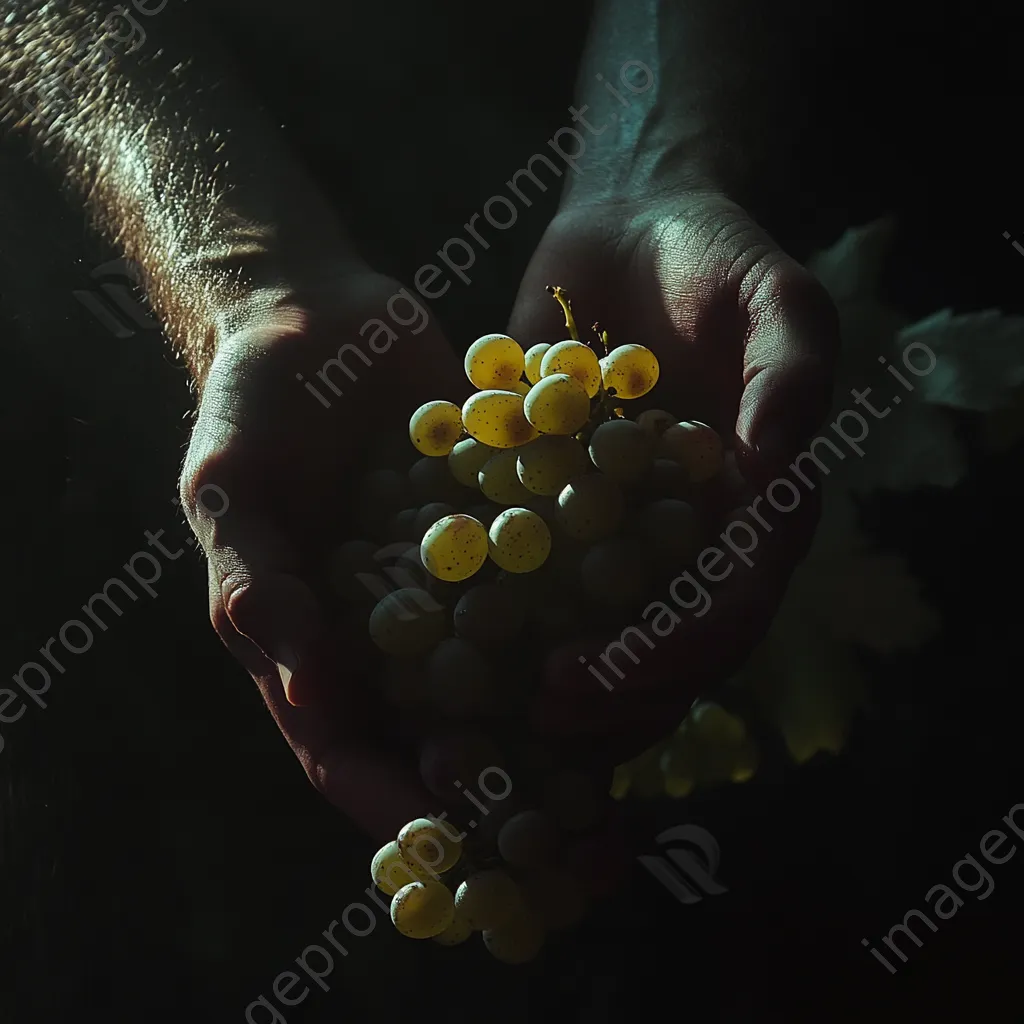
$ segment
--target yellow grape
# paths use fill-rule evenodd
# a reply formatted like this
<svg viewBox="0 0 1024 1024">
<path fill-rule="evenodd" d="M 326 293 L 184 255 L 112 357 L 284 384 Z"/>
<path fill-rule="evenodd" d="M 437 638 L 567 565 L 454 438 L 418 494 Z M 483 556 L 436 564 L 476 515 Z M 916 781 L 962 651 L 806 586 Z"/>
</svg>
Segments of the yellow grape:
<svg viewBox="0 0 1024 1024">
<path fill-rule="evenodd" d="M 445 634 L 446 620 L 444 609 L 433 596 L 420 588 L 401 588 L 383 597 L 374 608 L 369 618 L 369 634 L 374 643 L 386 653 L 403 658 L 412 658 L 427 654 Z"/>
<path fill-rule="evenodd" d="M 658 381 L 660 370 L 657 358 L 651 350 L 643 346 L 630 344 L 620 346 L 600 360 L 604 386 L 609 389 L 614 387 L 617 398 L 634 399 L 641 397 L 651 391 Z"/>
<path fill-rule="evenodd" d="M 649 471 L 654 459 L 654 443 L 649 435 L 635 422 L 625 419 L 613 419 L 599 425 L 591 437 L 589 448 L 590 457 L 596 467 L 607 476 L 619 482 L 628 483 L 638 481 Z"/>
<path fill-rule="evenodd" d="M 466 431 L 479 441 L 496 448 L 512 448 L 526 443 L 535 438 L 538 432 L 527 419 L 524 413 L 524 397 L 516 392 L 508 390 L 484 390 L 475 394 L 468 399 L 463 407 L 462 416 Z"/>
<path fill-rule="evenodd" d="M 661 436 L 664 431 L 678 422 L 678 418 L 673 414 L 661 409 L 648 409 L 638 415 L 635 422 L 647 433 L 656 438 Z"/>
<path fill-rule="evenodd" d="M 565 373 L 575 378 L 583 386 L 589 398 L 595 397 L 600 389 L 602 381 L 602 374 L 598 356 L 589 346 L 582 342 L 569 340 L 560 342 L 554 345 L 545 353 L 541 365 L 541 373 L 543 377 L 558 373 Z"/>
<path fill-rule="evenodd" d="M 540 343 L 531 347 L 525 354 L 525 374 L 528 380 L 531 384 L 535 384 L 542 378 L 541 366 L 545 353 L 553 346 L 547 343 Z"/>
<path fill-rule="evenodd" d="M 448 468 L 453 478 L 460 484 L 474 489 L 478 487 L 478 473 L 482 467 L 498 450 L 471 437 L 457 442 L 448 457 Z"/>
<path fill-rule="evenodd" d="M 577 540 L 592 542 L 608 536 L 616 530 L 622 518 L 624 507 L 624 498 L 621 490 L 616 483 L 600 473 L 590 473 L 574 478 L 558 495 L 557 519 L 567 534 Z"/>
<path fill-rule="evenodd" d="M 391 903 L 390 913 L 393 924 L 400 933 L 408 937 L 418 939 L 432 938 L 445 932 L 454 921 L 455 909 L 451 892 L 445 885 L 437 881 L 429 880 L 412 882 L 399 889 Z"/>
<path fill-rule="evenodd" d="M 456 514 L 456 507 L 444 502 L 431 502 L 419 509 L 413 522 L 414 535 L 412 539 L 417 542 L 421 541 L 428 529 L 443 518 Z"/>
<path fill-rule="evenodd" d="M 398 834 L 397 843 L 402 858 L 409 863 L 417 865 L 424 873 L 431 875 L 440 874 L 451 869 L 460 859 L 462 847 L 460 843 L 446 835 L 443 829 L 427 818 L 416 818 L 404 825 Z"/>
<path fill-rule="evenodd" d="M 412 415 L 409 426 L 410 439 L 417 450 L 425 456 L 438 457 L 448 455 L 458 440 L 462 432 L 461 412 L 458 406 L 446 401 L 431 401 L 419 407 Z"/>
<path fill-rule="evenodd" d="M 586 424 L 590 414 L 590 400 L 582 384 L 573 377 L 566 374 L 550 374 L 533 386 L 524 400 L 523 410 L 528 421 L 537 430 L 545 434 L 568 435 L 574 434 Z"/>
<path fill-rule="evenodd" d="M 371 862 L 371 877 L 374 884 L 387 895 L 393 895 L 401 888 L 411 882 L 427 880 L 432 876 L 418 865 L 409 863 L 402 858 L 397 841 L 392 840 L 377 851 Z"/>
<path fill-rule="evenodd" d="M 474 873 L 461 883 L 455 894 L 456 913 L 475 930 L 491 929 L 503 925 L 522 909 L 522 898 L 518 886 L 505 871 L 495 868 L 491 868 Z"/>
<path fill-rule="evenodd" d="M 494 455 L 480 470 L 478 476 L 479 488 L 488 499 L 501 505 L 518 505 L 534 496 L 522 483 L 517 473 L 517 449 L 505 449 Z"/>
<path fill-rule="evenodd" d="M 443 946 L 452 947 L 459 945 L 468 940 L 473 933 L 473 929 L 456 913 L 452 923 L 446 930 L 433 937 L 433 941 Z"/>
<path fill-rule="evenodd" d="M 531 389 L 532 385 L 526 381 L 520 380 L 510 386 L 510 390 L 512 390 L 524 397 L 528 394 Z"/>
<path fill-rule="evenodd" d="M 484 945 L 493 957 L 504 963 L 515 965 L 526 963 L 536 958 L 544 944 L 544 928 L 538 917 L 533 913 L 524 909 L 518 913 L 505 924 L 495 929 L 485 930 L 483 934 Z"/>
<path fill-rule="evenodd" d="M 518 450 L 517 469 L 519 478 L 527 490 L 537 495 L 556 496 L 572 478 L 583 472 L 588 464 L 585 449 L 575 438 L 562 435 L 544 435 Z"/>
<path fill-rule="evenodd" d="M 519 380 L 525 370 L 525 359 L 523 351 L 519 344 L 509 337 L 501 334 L 490 334 L 480 338 L 471 345 L 467 351 L 464 364 L 468 378 L 479 389 L 508 389 Z"/>
<path fill-rule="evenodd" d="M 469 516 L 458 514 L 443 518 L 428 529 L 421 542 L 420 551 L 423 564 L 429 573 L 438 579 L 450 582 L 462 581 L 475 574 L 485 562 L 488 552 L 488 533 L 483 524 Z"/>
<path fill-rule="evenodd" d="M 524 508 L 512 508 L 504 511 L 496 517 L 489 530 L 489 552 L 493 561 L 508 572 L 523 573 L 534 571 L 546 561 L 551 549 L 551 535 L 547 523 L 536 513 Z"/>
<path fill-rule="evenodd" d="M 671 426 L 662 434 L 659 444 L 659 454 L 682 465 L 693 483 L 700 483 L 714 477 L 723 469 L 724 455 L 721 438 L 709 425 L 696 421 L 686 421 Z"/>
</svg>

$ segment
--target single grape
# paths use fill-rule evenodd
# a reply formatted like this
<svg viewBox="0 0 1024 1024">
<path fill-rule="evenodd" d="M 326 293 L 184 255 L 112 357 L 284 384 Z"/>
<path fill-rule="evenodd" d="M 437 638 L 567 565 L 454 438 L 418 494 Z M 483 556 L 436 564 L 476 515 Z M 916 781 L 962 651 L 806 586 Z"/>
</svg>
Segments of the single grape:
<svg viewBox="0 0 1024 1024">
<path fill-rule="evenodd" d="M 369 618 L 369 632 L 372 640 L 385 653 L 404 658 L 414 658 L 427 653 L 443 637 L 447 623 L 444 609 L 433 596 L 423 590 L 415 588 L 402 588 L 383 597 L 374 608 Z"/>
<path fill-rule="evenodd" d="M 509 389 L 524 397 L 528 394 L 532 387 L 532 386 L 528 381 L 519 380 L 510 385 Z"/>
<path fill-rule="evenodd" d="M 563 869 L 546 869 L 529 874 L 521 884 L 524 903 L 540 920 L 545 928 L 552 930 L 563 930 L 576 926 L 586 914 L 589 901 L 585 887 L 575 875 Z"/>
<path fill-rule="evenodd" d="M 501 334 L 490 334 L 480 338 L 471 345 L 467 351 L 464 362 L 465 370 L 470 381 L 479 389 L 508 389 L 519 380 L 525 370 L 525 358 L 522 348 L 513 339 Z"/>
<path fill-rule="evenodd" d="M 624 509 L 624 500 L 621 489 L 614 481 L 599 473 L 589 473 L 571 480 L 558 496 L 557 520 L 567 534 L 577 540 L 591 542 L 607 537 L 617 529 L 621 521 Z"/>
<path fill-rule="evenodd" d="M 409 863 L 416 865 L 423 871 L 433 875 L 438 875 L 451 869 L 459 861 L 462 850 L 461 843 L 451 838 L 437 825 L 428 818 L 416 818 L 404 825 L 397 835 L 397 842 L 402 858 Z"/>
<path fill-rule="evenodd" d="M 525 354 L 525 374 L 530 384 L 536 384 L 542 377 L 541 367 L 543 358 L 546 353 L 552 346 L 546 343 L 540 343 L 531 347 Z"/>
<path fill-rule="evenodd" d="M 567 435 L 575 434 L 586 424 L 590 414 L 590 400 L 583 386 L 575 378 L 565 374 L 554 374 L 544 377 L 533 387 L 523 401 L 523 411 L 531 426 L 543 434 Z"/>
<path fill-rule="evenodd" d="M 446 502 L 432 502 L 419 509 L 413 523 L 414 534 L 413 541 L 421 541 L 427 530 L 441 519 L 456 514 L 456 508 Z"/>
<path fill-rule="evenodd" d="M 582 832 L 593 826 L 600 817 L 601 806 L 594 784 L 588 776 L 581 772 L 566 770 L 558 773 L 548 778 L 544 786 L 544 806 L 549 816 L 565 832 Z"/>
<path fill-rule="evenodd" d="M 550 863 L 557 853 L 558 839 L 556 830 L 550 819 L 543 811 L 532 809 L 518 812 L 503 825 L 498 835 L 498 850 L 503 860 L 515 868 L 536 868 Z"/>
<path fill-rule="evenodd" d="M 656 439 L 669 427 L 675 425 L 679 419 L 673 414 L 661 409 L 648 409 L 638 415 L 635 422 L 647 433 Z"/>
<path fill-rule="evenodd" d="M 616 347 L 611 353 L 600 360 L 605 389 L 614 389 L 617 397 L 625 399 L 634 399 L 639 398 L 651 391 L 658 381 L 660 370 L 657 358 L 651 350 L 643 346 L 631 344 Z"/>
<path fill-rule="evenodd" d="M 333 590 L 340 598 L 355 604 L 365 604 L 370 598 L 370 592 L 358 578 L 356 574 L 376 574 L 379 568 L 375 558 L 378 549 L 375 544 L 364 540 L 354 540 L 342 544 L 333 551 L 329 560 L 329 578 Z"/>
<path fill-rule="evenodd" d="M 488 445 L 483 444 L 474 438 L 466 438 L 456 443 L 448 457 L 448 468 L 454 479 L 463 486 L 475 489 L 478 487 L 478 475 L 481 468 L 498 450 Z"/>
<path fill-rule="evenodd" d="M 568 340 L 552 345 L 544 355 L 541 364 L 541 376 L 546 377 L 553 374 L 562 373 L 570 375 L 582 385 L 589 399 L 595 397 L 600 389 L 602 381 L 602 374 L 598 356 L 590 347 L 582 342 Z"/>
<path fill-rule="evenodd" d="M 590 549 L 583 559 L 581 573 L 584 589 L 588 597 L 596 603 L 611 607 L 627 607 L 642 601 L 647 594 L 651 581 L 651 560 L 648 550 L 640 540 L 628 537 L 617 537 L 603 540 Z"/>
<path fill-rule="evenodd" d="M 701 483 L 717 475 L 723 469 L 724 455 L 721 438 L 709 425 L 695 421 L 686 421 L 670 427 L 660 436 L 659 454 L 682 465 L 693 483 Z"/>
<path fill-rule="evenodd" d="M 478 476 L 480 491 L 492 501 L 502 505 L 518 505 L 532 497 L 532 493 L 521 482 L 517 473 L 517 449 L 506 449 L 493 456 L 481 469 Z"/>
<path fill-rule="evenodd" d="M 507 922 L 498 928 L 485 930 L 483 934 L 484 946 L 498 961 L 513 965 L 520 965 L 531 961 L 536 958 L 544 944 L 544 931 L 542 923 L 533 913 L 523 910 L 516 914 Z"/>
<path fill-rule="evenodd" d="M 430 655 L 427 664 L 427 681 L 431 703 L 448 716 L 459 718 L 482 716 L 497 710 L 500 696 L 495 681 L 494 671 L 480 652 L 471 644 L 460 638 L 447 638 L 439 643 Z"/>
<path fill-rule="evenodd" d="M 435 501 L 442 501 L 458 506 L 466 492 L 450 473 L 447 460 L 424 456 L 414 463 L 410 469 L 408 475 L 414 497 L 420 505 Z"/>
<path fill-rule="evenodd" d="M 461 409 L 451 402 L 437 400 L 425 403 L 414 412 L 410 420 L 409 435 L 414 447 L 423 455 L 433 457 L 445 456 L 450 453 L 462 433 Z"/>
<path fill-rule="evenodd" d="M 673 564 L 693 562 L 702 550 L 702 535 L 697 514 L 691 505 L 678 499 L 666 498 L 654 502 L 643 508 L 637 516 L 635 524 L 636 533 L 647 541 L 656 554 L 670 560 Z"/>
<path fill-rule="evenodd" d="M 384 893 L 392 896 L 401 888 L 414 881 L 424 881 L 430 879 L 431 875 L 416 864 L 403 860 L 397 841 L 393 840 L 381 847 L 374 856 L 371 862 L 371 880 Z"/>
<path fill-rule="evenodd" d="M 572 478 L 584 472 L 587 467 L 586 451 L 576 439 L 568 436 L 547 435 L 538 438 L 517 450 L 517 470 L 519 478 L 527 490 L 537 495 L 556 496 Z"/>
<path fill-rule="evenodd" d="M 522 573 L 534 571 L 544 563 L 551 551 L 551 534 L 546 522 L 536 513 L 524 508 L 510 508 L 499 514 L 491 525 L 489 532 L 489 554 L 497 565 L 509 572 Z"/>
<path fill-rule="evenodd" d="M 506 923 L 522 909 L 522 898 L 518 886 L 506 872 L 495 867 L 471 874 L 456 890 L 455 903 L 458 915 L 474 930 L 493 929 Z"/>
<path fill-rule="evenodd" d="M 473 935 L 473 929 L 456 914 L 452 923 L 446 930 L 433 937 L 433 941 L 443 946 L 452 947 L 459 945 L 468 940 Z"/>
<path fill-rule="evenodd" d="M 418 939 L 432 938 L 445 932 L 451 925 L 456 915 L 451 891 L 439 881 L 429 880 L 412 882 L 398 890 L 392 900 L 390 912 L 392 922 L 399 932 L 408 937 Z"/>
<path fill-rule="evenodd" d="M 465 515 L 452 515 L 442 519 L 429 528 L 421 543 L 421 557 L 428 572 L 439 579 L 452 582 L 464 580 L 475 574 L 486 560 L 488 549 L 488 532 L 479 521 Z"/>
<path fill-rule="evenodd" d="M 483 648 L 497 648 L 511 641 L 521 632 L 526 620 L 525 602 L 508 588 L 493 583 L 473 586 L 462 595 L 455 607 L 453 619 L 455 631 L 457 635 Z"/>
<path fill-rule="evenodd" d="M 463 420 L 467 431 L 478 441 L 496 448 L 513 448 L 528 442 L 537 436 L 537 431 L 528 421 L 524 413 L 524 397 L 512 390 L 486 390 L 478 392 L 469 398 L 463 407 Z"/>
<path fill-rule="evenodd" d="M 665 497 L 676 498 L 684 500 L 692 494 L 692 487 L 685 469 L 676 462 L 670 459 L 658 457 L 653 461 L 646 483 L 648 490 L 658 497 Z"/>
<path fill-rule="evenodd" d="M 599 425 L 591 437 L 589 448 L 590 457 L 596 467 L 607 476 L 621 483 L 632 483 L 638 481 L 649 471 L 654 459 L 654 441 L 635 422 L 625 419 L 613 419 Z"/>
</svg>

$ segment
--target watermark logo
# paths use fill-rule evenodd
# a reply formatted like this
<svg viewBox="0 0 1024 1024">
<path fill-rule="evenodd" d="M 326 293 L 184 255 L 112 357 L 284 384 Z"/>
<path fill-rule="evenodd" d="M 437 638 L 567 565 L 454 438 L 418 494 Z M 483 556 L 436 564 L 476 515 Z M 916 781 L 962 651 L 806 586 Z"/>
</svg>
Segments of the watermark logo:
<svg viewBox="0 0 1024 1024">
<path fill-rule="evenodd" d="M 711 834 L 701 827 L 693 825 L 682 825 L 668 829 L 657 836 L 658 845 L 665 846 L 672 842 L 682 842 L 693 848 L 672 848 L 664 855 L 643 855 L 638 858 L 642 865 L 683 904 L 692 904 L 701 901 L 705 895 L 720 895 L 728 890 L 713 878 L 719 866 L 720 854 L 718 843 Z"/>
<path fill-rule="evenodd" d="M 133 261 L 120 257 L 102 264 L 91 272 L 90 277 L 99 283 L 97 288 L 89 290 L 76 290 L 71 293 L 109 333 L 118 338 L 126 338 L 134 335 L 139 330 L 159 330 L 159 323 L 152 315 L 140 294 L 144 295 L 141 268 Z"/>
</svg>

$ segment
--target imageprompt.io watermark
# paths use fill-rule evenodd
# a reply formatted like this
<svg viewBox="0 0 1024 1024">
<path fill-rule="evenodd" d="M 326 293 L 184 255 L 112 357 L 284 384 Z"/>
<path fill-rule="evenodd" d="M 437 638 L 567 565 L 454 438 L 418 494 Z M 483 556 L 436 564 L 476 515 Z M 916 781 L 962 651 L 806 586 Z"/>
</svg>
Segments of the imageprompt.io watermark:
<svg viewBox="0 0 1024 1024">
<path fill-rule="evenodd" d="M 705 896 L 718 895 L 727 892 L 727 888 L 715 879 L 720 860 L 720 851 L 717 841 L 708 831 L 696 825 L 688 824 L 669 828 L 655 838 L 660 847 L 677 842 L 687 845 L 669 848 L 665 855 L 641 855 L 639 861 L 681 904 L 693 904 L 701 901 Z"/>
</svg>

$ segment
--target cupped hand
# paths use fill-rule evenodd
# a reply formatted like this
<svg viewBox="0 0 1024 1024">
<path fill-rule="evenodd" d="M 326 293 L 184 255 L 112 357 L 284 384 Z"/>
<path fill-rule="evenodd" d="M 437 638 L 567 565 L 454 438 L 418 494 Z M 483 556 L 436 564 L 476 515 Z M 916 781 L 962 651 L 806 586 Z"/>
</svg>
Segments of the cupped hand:
<svg viewBox="0 0 1024 1024">
<path fill-rule="evenodd" d="M 415 311 L 413 294 L 386 277 L 359 269 L 314 292 L 281 291 L 253 296 L 220 345 L 206 377 L 180 485 L 183 508 L 208 557 L 210 616 L 219 637 L 255 679 L 280 728 L 317 789 L 377 839 L 390 839 L 404 822 L 434 810 L 432 799 L 388 742 L 373 688 L 364 684 L 368 640 L 365 626 L 346 628 L 329 609 L 321 583 L 329 550 L 348 537 L 341 535 L 357 481 L 353 466 L 374 436 L 406 426 L 411 408 L 437 395 L 458 396 L 465 389 L 459 363 L 435 323 Z M 396 336 L 374 332 L 374 319 Z"/>
<path fill-rule="evenodd" d="M 830 405 L 832 364 L 838 345 L 837 316 L 825 292 L 813 277 L 785 253 L 735 203 L 710 191 L 633 200 L 606 200 L 568 206 L 551 223 L 524 276 L 509 330 L 524 345 L 567 337 L 560 309 L 545 292 L 546 285 L 562 285 L 570 298 L 582 337 L 596 320 L 613 345 L 636 342 L 655 350 L 661 365 L 661 378 L 646 404 L 712 425 L 734 450 L 741 473 L 758 493 L 780 476 L 815 433 Z M 769 527 L 753 523 L 759 538 L 749 566 L 734 559 L 735 567 L 720 583 L 702 580 L 711 604 L 701 616 L 675 608 L 682 622 L 658 636 L 641 620 L 621 622 L 621 627 L 642 626 L 651 643 L 628 637 L 637 661 L 617 655 L 623 678 L 606 673 L 614 689 L 606 690 L 584 665 L 597 663 L 608 643 L 624 639 L 620 630 L 560 649 L 550 658 L 545 690 L 537 708 L 537 727 L 600 760 L 617 762 L 639 753 L 677 725 L 697 695 L 738 668 L 765 632 L 783 596 L 789 576 L 807 549 L 816 521 L 817 490 L 803 489 L 797 508 L 782 514 L 762 499 L 757 509 Z M 649 597 L 673 605 L 667 590 Z M 726 562 L 718 562 L 713 572 L 725 573 Z"/>
</svg>

